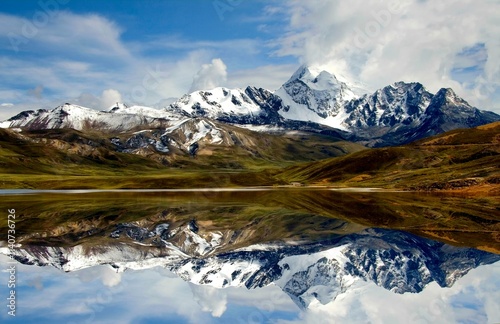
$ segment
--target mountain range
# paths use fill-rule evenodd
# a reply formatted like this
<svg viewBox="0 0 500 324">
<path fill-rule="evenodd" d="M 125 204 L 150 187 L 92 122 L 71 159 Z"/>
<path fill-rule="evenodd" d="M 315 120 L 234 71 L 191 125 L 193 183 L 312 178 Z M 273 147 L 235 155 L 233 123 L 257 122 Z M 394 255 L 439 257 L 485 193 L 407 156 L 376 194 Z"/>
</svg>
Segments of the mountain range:
<svg viewBox="0 0 500 324">
<path fill-rule="evenodd" d="M 309 184 L 414 189 L 421 190 L 466 189 L 474 188 L 493 192 L 498 192 L 498 139 L 499 115 L 472 107 L 450 89 L 442 89 L 432 95 L 422 84 L 398 82 L 369 94 L 360 94 L 360 88 L 325 71 L 303 66 L 276 92 L 250 86 L 244 89 L 217 88 L 189 93 L 163 109 L 117 103 L 104 112 L 67 103 L 51 110 L 25 111 L 0 124 L 0 171 L 3 175 L 0 185 L 4 188 L 184 188 L 192 187 Z"/>
<path fill-rule="evenodd" d="M 0 127 L 32 130 L 70 128 L 81 131 L 97 130 L 112 133 L 135 130 L 165 129 L 171 132 L 191 119 L 203 118 L 205 121 L 199 132 L 185 133 L 187 140 L 182 145 L 188 147 L 207 137 L 214 144 L 225 142 L 215 135 L 216 131 L 207 131 L 215 121 L 233 125 L 261 132 L 272 133 L 298 130 L 317 133 L 331 133 L 340 138 L 372 147 L 400 145 L 458 128 L 470 128 L 500 120 L 500 116 L 492 112 L 483 111 L 471 106 L 450 89 L 441 89 L 435 94 L 430 93 L 421 83 L 397 82 L 369 94 L 361 94 L 357 88 L 339 79 L 333 74 L 313 67 L 301 66 L 279 89 L 273 92 L 265 89 L 249 86 L 244 89 L 230 89 L 221 87 L 209 90 L 202 90 L 187 94 L 163 109 L 157 109 L 139 106 L 128 106 L 118 103 L 106 111 L 99 111 L 67 103 L 51 110 L 25 111 L 1 123 Z M 158 138 L 151 144 L 161 152 L 166 152 L 169 143 L 158 144 Z"/>
</svg>

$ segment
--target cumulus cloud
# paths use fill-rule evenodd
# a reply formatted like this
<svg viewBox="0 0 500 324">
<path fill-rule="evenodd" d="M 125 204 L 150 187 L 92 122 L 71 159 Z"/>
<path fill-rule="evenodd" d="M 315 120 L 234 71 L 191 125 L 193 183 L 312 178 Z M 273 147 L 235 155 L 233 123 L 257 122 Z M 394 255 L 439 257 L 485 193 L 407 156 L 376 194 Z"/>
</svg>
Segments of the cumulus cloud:
<svg viewBox="0 0 500 324">
<path fill-rule="evenodd" d="M 101 279 L 103 284 L 108 287 L 113 287 L 117 285 L 121 282 L 121 273 L 118 273 L 108 268 L 107 271 L 103 271 L 101 275 Z"/>
<path fill-rule="evenodd" d="M 100 99 L 101 101 L 101 107 L 104 109 L 110 108 L 111 106 L 116 104 L 117 102 L 121 103 L 122 101 L 122 97 L 119 91 L 118 91 L 114 89 L 108 89 L 103 91 Z"/>
<path fill-rule="evenodd" d="M 221 317 L 227 309 L 227 296 L 226 291 L 212 287 L 208 286 L 203 286 L 197 285 L 190 283 L 189 285 L 193 294 L 193 298 L 198 304 L 204 312 L 210 312 L 212 316 L 217 317 Z"/>
<path fill-rule="evenodd" d="M 84 107 L 91 108 L 97 110 L 106 110 L 113 106 L 118 102 L 120 103 L 124 102 L 123 97 L 119 91 L 115 89 L 107 89 L 102 92 L 100 96 L 97 96 L 91 93 L 86 92 L 73 99 L 66 100 L 71 103 L 79 105 Z"/>
<path fill-rule="evenodd" d="M 91 282 L 98 279 L 102 282 L 103 285 L 109 287 L 113 287 L 117 285 L 121 282 L 121 278 L 122 274 L 115 271 L 111 267 L 107 266 L 94 266 L 96 267 L 86 268 L 72 273 L 72 275 L 79 278 L 82 282 L 86 283 Z"/>
<path fill-rule="evenodd" d="M 227 68 L 223 61 L 219 58 L 215 58 L 208 64 L 203 64 L 201 68 L 193 78 L 193 82 L 191 86 L 190 91 L 191 92 L 198 90 L 209 90 L 222 85 L 226 82 L 227 78 Z"/>
<path fill-rule="evenodd" d="M 343 74 L 355 80 L 360 80 L 373 90 L 399 80 L 408 81 L 419 81 L 435 92 L 442 87 L 451 87 L 474 104 L 491 108 L 500 91 L 500 24 L 500 2 L 487 0 L 479 1 L 466 0 L 462 1 L 449 0 L 440 2 L 412 0 L 401 0 L 381 1 L 377 0 L 337 1 L 311 0 L 313 1 L 289 1 L 285 8 L 277 11 L 288 19 L 287 32 L 276 40 L 275 54 L 282 56 L 292 55 L 298 57 L 303 63 L 324 65 L 332 72 Z M 460 69 L 474 70 L 476 74 L 474 78 L 465 80 L 456 76 Z M 471 47 L 477 50 L 471 52 Z"/>
</svg>

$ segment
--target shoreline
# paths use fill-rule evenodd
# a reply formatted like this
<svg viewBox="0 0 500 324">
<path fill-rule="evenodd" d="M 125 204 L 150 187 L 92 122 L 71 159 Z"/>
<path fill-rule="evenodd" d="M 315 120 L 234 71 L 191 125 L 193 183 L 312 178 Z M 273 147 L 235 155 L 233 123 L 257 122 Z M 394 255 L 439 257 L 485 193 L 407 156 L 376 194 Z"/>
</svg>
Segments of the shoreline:
<svg viewBox="0 0 500 324">
<path fill-rule="evenodd" d="M 461 194 L 479 196 L 500 196 L 500 186 L 479 186 L 451 189 L 435 189 L 431 190 L 411 188 L 392 188 L 370 187 L 352 187 L 319 185 L 304 185 L 300 186 L 286 185 L 281 185 L 277 186 L 255 186 L 235 187 L 181 188 L 132 188 L 100 189 L 96 188 L 82 189 L 77 188 L 71 189 L 0 189 L 0 196 L 40 194 L 79 194 L 102 193 L 159 193 L 163 192 L 168 193 L 223 192 L 251 192 L 268 191 L 291 190 L 295 191 L 310 190 L 314 190 L 355 193 L 409 193 L 428 194 L 432 193 L 455 194 Z"/>
</svg>

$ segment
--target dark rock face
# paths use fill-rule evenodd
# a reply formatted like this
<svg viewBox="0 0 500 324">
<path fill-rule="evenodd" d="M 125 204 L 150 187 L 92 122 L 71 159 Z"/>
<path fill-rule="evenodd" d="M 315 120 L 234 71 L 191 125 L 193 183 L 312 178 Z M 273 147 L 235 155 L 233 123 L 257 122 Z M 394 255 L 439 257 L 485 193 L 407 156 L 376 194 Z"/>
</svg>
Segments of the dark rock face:
<svg viewBox="0 0 500 324">
<path fill-rule="evenodd" d="M 369 96 L 366 95 L 347 104 L 346 111 L 350 113 L 346 121 L 351 131 L 351 140 L 363 142 L 372 147 L 380 147 L 406 144 L 416 140 L 446 132 L 454 129 L 475 127 L 500 120 L 500 116 L 491 112 L 482 111 L 469 105 L 466 101 L 459 97 L 450 89 L 441 89 L 434 95 L 430 93 L 419 83 L 409 83 L 398 82 L 392 86 L 386 87 Z"/>
<path fill-rule="evenodd" d="M 131 239 L 138 242 L 143 242 L 143 241 L 156 235 L 155 233 L 146 229 L 133 224 L 124 223 L 126 224 L 121 224 L 117 225 L 116 229 L 110 235 L 110 237 L 115 238 L 119 238 L 123 234 L 124 234 Z"/>
<path fill-rule="evenodd" d="M 350 101 L 346 106 L 346 111 L 349 115 L 346 121 L 350 128 L 355 129 L 355 128 L 368 129 L 372 127 L 393 127 L 399 124 L 409 125 L 423 115 L 426 107 L 432 98 L 432 94 L 427 91 L 420 83 L 408 83 L 398 82 L 391 86 L 378 90 L 373 95 L 366 95 L 358 99 Z"/>
<path fill-rule="evenodd" d="M 493 122 L 498 121 L 500 117 L 492 112 L 482 111 L 469 105 L 466 101 L 459 97 L 450 89 L 442 89 L 438 91 L 430 103 L 426 111 L 426 118 L 420 127 L 419 132 L 434 135 L 459 128 L 471 128 Z"/>
<path fill-rule="evenodd" d="M 190 145 L 188 149 L 189 154 L 194 157 L 197 153 L 199 149 L 199 145 L 198 143 L 194 143 Z"/>
</svg>

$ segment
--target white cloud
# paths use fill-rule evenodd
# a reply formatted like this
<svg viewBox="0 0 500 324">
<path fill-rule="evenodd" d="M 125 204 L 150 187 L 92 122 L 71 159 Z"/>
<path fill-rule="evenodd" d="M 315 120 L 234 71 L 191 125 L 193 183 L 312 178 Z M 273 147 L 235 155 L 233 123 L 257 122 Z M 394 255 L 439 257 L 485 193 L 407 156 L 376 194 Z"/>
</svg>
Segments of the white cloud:
<svg viewBox="0 0 500 324">
<path fill-rule="evenodd" d="M 81 58 L 87 57 L 97 57 L 117 62 L 127 61 L 131 58 L 131 54 L 121 41 L 121 29 L 113 22 L 101 16 L 93 14 L 80 15 L 65 11 L 58 11 L 55 15 L 41 23 L 37 24 L 23 17 L 5 14 L 0 14 L 0 47 L 7 51 L 17 52 L 39 52 L 43 54 L 50 53 L 54 55 L 62 55 L 70 53 Z"/>
<path fill-rule="evenodd" d="M 203 64 L 201 68 L 194 77 L 189 93 L 198 90 L 209 90 L 219 86 L 223 86 L 227 80 L 227 68 L 223 61 L 219 57 L 211 60 L 211 64 Z"/>
<path fill-rule="evenodd" d="M 287 30 L 283 37 L 276 39 L 276 55 L 293 55 L 301 59 L 304 63 L 326 65 L 333 72 L 338 72 L 360 81 L 375 89 L 400 80 L 421 82 L 433 92 L 442 87 L 451 87 L 473 104 L 483 107 L 493 108 L 500 91 L 500 9 L 500 2 L 487 0 L 478 1 L 466 0 L 461 1 L 451 0 L 438 2 L 413 0 L 401 0 L 381 1 L 377 0 L 339 1 L 291 1 L 279 12 L 289 18 Z M 476 58 L 481 66 L 480 77 L 467 83 L 453 79 L 452 71 L 463 64 L 463 59 L 457 56 L 462 50 L 484 43 L 486 53 Z"/>
<path fill-rule="evenodd" d="M 101 280 L 102 284 L 108 287 L 113 287 L 117 285 L 121 282 L 121 278 L 122 274 L 115 271 L 110 267 L 106 265 L 100 265 L 102 266 L 97 266 L 89 268 L 84 269 L 70 273 L 70 276 L 76 277 L 84 283 L 92 282 L 96 280 Z"/>
<path fill-rule="evenodd" d="M 208 286 L 203 286 L 197 285 L 190 283 L 189 285 L 193 294 L 193 298 L 198 304 L 204 312 L 209 312 L 215 317 L 221 317 L 227 309 L 227 295 L 226 291 L 212 287 Z"/>
<path fill-rule="evenodd" d="M 127 78 L 126 89 L 121 91 L 124 96 L 124 100 L 129 103 L 153 105 L 165 98 L 179 97 L 185 94 L 193 83 L 193 77 L 199 70 L 202 63 L 207 61 L 212 55 L 212 51 L 202 50 L 194 50 L 179 59 L 172 60 L 164 59 L 142 61 L 135 66 L 133 71 L 128 72 L 132 75 Z"/>
<path fill-rule="evenodd" d="M 122 99 L 120 92 L 114 89 L 108 89 L 103 91 L 100 101 L 101 101 L 101 108 L 103 109 L 107 109 L 114 105 L 118 102 L 120 103 L 123 102 Z"/>
</svg>

